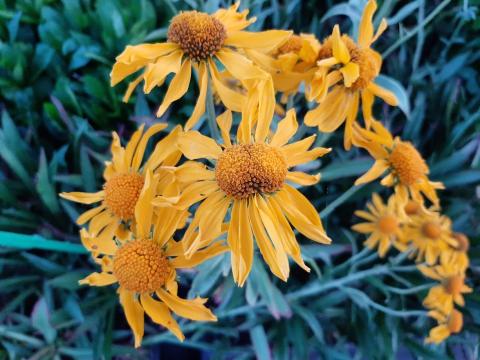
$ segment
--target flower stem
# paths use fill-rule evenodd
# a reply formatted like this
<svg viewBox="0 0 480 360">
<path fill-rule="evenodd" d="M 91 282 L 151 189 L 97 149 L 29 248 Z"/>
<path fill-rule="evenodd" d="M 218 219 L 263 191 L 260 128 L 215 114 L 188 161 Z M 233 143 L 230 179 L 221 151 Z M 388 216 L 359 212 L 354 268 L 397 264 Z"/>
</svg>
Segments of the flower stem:
<svg viewBox="0 0 480 360">
<path fill-rule="evenodd" d="M 214 101 L 212 88 L 211 79 L 208 75 L 207 93 L 206 98 L 206 106 L 207 120 L 210 132 L 211 137 L 216 140 L 220 140 L 220 134 L 217 126 L 215 112 Z"/>
</svg>

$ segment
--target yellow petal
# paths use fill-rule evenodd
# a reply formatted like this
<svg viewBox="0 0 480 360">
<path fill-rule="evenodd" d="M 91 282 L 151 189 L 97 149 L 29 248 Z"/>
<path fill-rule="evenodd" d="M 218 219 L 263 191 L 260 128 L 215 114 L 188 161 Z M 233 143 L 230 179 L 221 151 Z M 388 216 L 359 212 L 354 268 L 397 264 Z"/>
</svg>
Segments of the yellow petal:
<svg viewBox="0 0 480 360">
<path fill-rule="evenodd" d="M 368 90 L 370 90 L 373 94 L 382 99 L 390 105 L 393 106 L 397 106 L 398 104 L 398 100 L 393 92 L 390 91 L 372 82 L 368 85 Z"/>
<path fill-rule="evenodd" d="M 181 51 L 175 51 L 170 54 L 162 57 L 158 59 L 155 63 L 149 64 L 146 69 L 143 77 L 145 81 L 144 84 L 143 90 L 145 94 L 149 94 L 154 87 L 162 85 L 164 82 L 166 77 L 171 73 L 177 73 L 180 71 L 183 52 Z"/>
<path fill-rule="evenodd" d="M 291 36 L 292 32 L 283 30 L 269 30 L 267 31 L 258 32 L 238 31 L 233 31 L 229 33 L 224 45 L 227 46 L 231 46 L 249 49 L 255 48 L 267 52 L 283 44 Z"/>
<path fill-rule="evenodd" d="M 382 19 L 380 24 L 373 38 L 372 37 L 371 43 L 375 42 L 382 34 L 387 28 L 388 26 L 388 24 L 386 19 Z"/>
<path fill-rule="evenodd" d="M 350 55 L 347 47 L 343 41 L 341 37 L 340 30 L 338 25 L 339 24 L 335 25 L 332 34 L 332 50 L 334 57 L 344 64 L 345 64 L 349 63 L 350 59 Z"/>
<path fill-rule="evenodd" d="M 192 300 L 182 299 L 162 289 L 156 292 L 157 296 L 175 313 L 180 316 L 189 319 L 199 321 L 216 321 L 217 319 L 215 315 L 206 307 L 203 305 L 207 299 L 197 298 Z"/>
<path fill-rule="evenodd" d="M 211 78 L 216 91 L 222 102 L 226 107 L 232 111 L 241 112 L 243 107 L 246 102 L 246 97 L 240 93 L 235 91 L 231 89 L 227 86 L 222 83 L 221 77 L 215 64 L 213 60 L 209 58 L 209 66 Z"/>
<path fill-rule="evenodd" d="M 127 171 L 125 159 L 125 150 L 121 145 L 120 139 L 117 133 L 116 132 L 112 132 L 112 142 L 111 146 L 112 160 L 112 164 L 116 172 L 121 173 L 123 173 Z"/>
<path fill-rule="evenodd" d="M 290 167 L 297 166 L 297 165 L 309 162 L 323 156 L 331 151 L 331 148 L 318 147 L 309 151 L 294 153 L 287 156 L 287 166 Z M 283 151 L 284 155 L 287 151 Z"/>
<path fill-rule="evenodd" d="M 355 181 L 355 185 L 358 185 L 370 182 L 379 177 L 387 170 L 389 166 L 387 162 L 384 160 L 376 160 L 372 167 L 363 175 Z"/>
<path fill-rule="evenodd" d="M 63 192 L 59 194 L 62 198 L 79 203 L 86 204 L 92 204 L 103 200 L 104 198 L 104 192 L 103 190 L 96 193 L 74 192 L 68 192 L 70 193 Z"/>
<path fill-rule="evenodd" d="M 230 74 L 235 78 L 241 81 L 252 79 L 263 79 L 269 77 L 268 73 L 262 70 L 257 66 L 250 60 L 244 56 L 237 52 L 230 50 L 227 48 L 223 48 L 215 54 L 218 59 L 225 67 Z"/>
<path fill-rule="evenodd" d="M 176 257 L 170 261 L 171 266 L 175 268 L 185 268 L 189 269 L 197 266 L 205 261 L 222 253 L 228 251 L 228 247 L 222 244 L 217 242 L 211 246 L 202 250 L 195 252 L 189 259 L 185 255 L 181 255 Z"/>
<path fill-rule="evenodd" d="M 202 163 L 195 161 L 187 161 L 180 166 L 175 169 L 175 175 L 180 182 L 187 184 L 197 181 L 202 180 L 215 180 L 215 172 L 207 169 L 206 165 Z"/>
<path fill-rule="evenodd" d="M 179 148 L 182 152 L 188 159 L 193 160 L 202 158 L 217 159 L 222 152 L 221 147 L 211 138 L 204 135 L 197 131 L 188 131 L 180 136 L 177 144 Z"/>
<path fill-rule="evenodd" d="M 182 342 L 185 338 L 176 320 L 172 316 L 167 306 L 161 302 L 155 300 L 148 294 L 141 294 L 140 298 L 142 306 L 147 314 L 152 320 L 154 322 L 161 325 L 166 328 L 170 331 Z"/>
<path fill-rule="evenodd" d="M 152 222 L 153 210 L 152 201 L 155 195 L 158 181 L 158 175 L 154 176 L 150 170 L 146 173 L 144 185 L 142 190 L 138 198 L 137 202 L 135 206 L 135 215 L 137 236 L 140 238 L 149 238 L 150 236 Z"/>
<path fill-rule="evenodd" d="M 144 127 L 144 124 L 143 124 L 139 126 L 139 127 L 133 134 L 130 139 L 125 149 L 125 156 L 124 154 L 125 164 L 128 170 L 129 169 L 130 169 L 134 154 L 138 144 L 142 136 Z"/>
<path fill-rule="evenodd" d="M 253 239 L 249 216 L 247 202 L 247 200 L 240 200 L 239 213 L 239 226 L 238 235 L 241 240 L 240 251 L 244 266 L 240 269 L 238 277 L 238 284 L 241 288 L 247 279 L 251 269 L 253 261 Z M 232 252 L 232 256 L 234 255 Z"/>
<path fill-rule="evenodd" d="M 369 0 L 367 4 L 364 9 L 361 20 L 359 30 L 359 35 L 358 42 L 361 47 L 369 47 L 372 42 L 373 36 L 373 22 L 372 24 L 373 15 L 377 8 L 376 0 Z"/>
<path fill-rule="evenodd" d="M 359 75 L 359 66 L 352 62 L 350 62 L 341 68 L 340 67 L 340 72 L 342 73 L 344 81 L 344 85 L 348 88 L 351 87 L 354 82 L 358 79 Z"/>
<path fill-rule="evenodd" d="M 359 106 L 360 96 L 359 92 L 355 92 L 353 95 L 353 99 L 350 104 L 350 107 L 348 108 L 344 134 L 344 147 L 346 150 L 350 150 L 353 140 L 354 123 L 357 117 L 358 111 Z"/>
<path fill-rule="evenodd" d="M 94 272 L 83 279 L 79 280 L 79 284 L 81 285 L 100 286 L 105 286 L 113 284 L 117 282 L 116 278 L 113 274 L 103 273 Z"/>
<path fill-rule="evenodd" d="M 122 99 L 123 102 L 126 103 L 128 102 L 133 92 L 138 85 L 144 78 L 144 73 L 142 72 L 139 76 L 129 83 L 126 91 Z"/>
<path fill-rule="evenodd" d="M 241 251 L 241 241 L 239 231 L 239 215 L 240 201 L 234 200 L 231 212 L 231 217 L 228 230 L 227 239 L 228 244 L 231 252 L 231 268 L 234 281 L 238 284 L 242 270 L 245 269 L 245 264 L 243 263 L 243 259 Z"/>
<path fill-rule="evenodd" d="M 156 123 L 149 128 L 143 135 L 135 150 L 135 154 L 134 154 L 131 166 L 133 170 L 137 170 L 140 168 L 144 155 L 145 150 L 148 142 L 151 137 L 161 131 L 168 127 L 168 123 Z"/>
<path fill-rule="evenodd" d="M 287 113 L 284 119 L 281 120 L 278 124 L 277 129 L 275 133 L 270 142 L 270 146 L 276 146 L 280 147 L 286 144 L 295 134 L 298 128 L 298 123 L 296 118 L 296 114 L 294 109 L 290 109 Z"/>
<path fill-rule="evenodd" d="M 289 274 L 289 269 L 288 258 L 283 248 L 274 248 L 269 238 L 261 221 L 260 215 L 256 206 L 256 201 L 252 201 L 249 205 L 249 216 L 251 223 L 253 232 L 259 249 L 263 257 L 273 274 L 284 281 L 287 281 Z"/>
<path fill-rule="evenodd" d="M 182 193 L 179 202 L 174 205 L 180 209 L 187 208 L 199 201 L 205 198 L 219 189 L 216 181 L 201 181 L 193 183 L 186 187 Z"/>
<path fill-rule="evenodd" d="M 368 89 L 364 89 L 361 93 L 362 105 L 362 110 L 363 116 L 365 123 L 366 128 L 369 129 L 373 121 L 375 121 L 375 120 L 372 114 L 372 109 L 374 101 L 374 96 Z"/>
<path fill-rule="evenodd" d="M 200 91 L 193 111 L 190 117 L 187 121 L 185 125 L 185 130 L 187 131 L 191 129 L 197 123 L 201 116 L 205 113 L 206 99 L 208 84 L 208 74 L 205 62 L 201 62 L 199 65 L 199 87 Z"/>
<path fill-rule="evenodd" d="M 176 101 L 184 95 L 188 89 L 191 77 L 191 61 L 187 58 L 183 63 L 178 73 L 174 77 L 169 85 L 168 89 L 163 101 L 158 110 L 156 114 L 157 117 L 161 117 L 165 112 L 168 108 L 172 102 Z"/>
<path fill-rule="evenodd" d="M 273 82 L 271 78 L 266 79 L 259 84 L 260 92 L 260 98 L 258 112 L 258 116 L 255 134 L 255 139 L 257 143 L 264 142 L 269 132 L 274 113 L 276 101 L 275 100 L 275 92 Z"/>
<path fill-rule="evenodd" d="M 126 290 L 120 287 L 119 290 L 119 294 L 120 302 L 124 310 L 125 315 L 128 323 L 134 334 L 135 342 L 135 347 L 138 348 L 141 344 L 144 332 L 144 311 L 138 300 L 135 297 L 133 293 Z"/>
<path fill-rule="evenodd" d="M 216 120 L 221 132 L 221 135 L 225 146 L 229 147 L 233 144 L 231 144 L 230 136 L 230 132 L 232 124 L 232 112 L 229 110 L 224 111 L 221 115 L 217 116 Z"/>
<path fill-rule="evenodd" d="M 307 174 L 303 172 L 297 171 L 295 172 L 289 171 L 286 176 L 286 180 L 291 181 L 297 184 L 304 186 L 308 186 L 316 184 L 320 179 L 320 174 L 312 175 Z"/>
<path fill-rule="evenodd" d="M 81 241 L 84 247 L 91 252 L 96 253 L 107 255 L 114 255 L 118 248 L 112 236 L 106 239 L 99 239 L 98 237 L 92 236 L 84 229 L 80 229 L 80 235 Z"/>
<path fill-rule="evenodd" d="M 156 144 L 154 150 L 146 162 L 143 167 L 144 171 L 149 169 L 154 173 L 162 163 L 167 161 L 172 154 L 178 151 L 176 146 L 179 135 L 182 133 L 182 129 L 180 125 L 178 125 L 166 136 Z"/>
<path fill-rule="evenodd" d="M 84 224 L 100 213 L 105 210 L 105 205 L 101 205 L 101 206 L 96 207 L 89 210 L 83 213 L 77 218 L 76 222 L 78 225 L 82 225 Z"/>
</svg>

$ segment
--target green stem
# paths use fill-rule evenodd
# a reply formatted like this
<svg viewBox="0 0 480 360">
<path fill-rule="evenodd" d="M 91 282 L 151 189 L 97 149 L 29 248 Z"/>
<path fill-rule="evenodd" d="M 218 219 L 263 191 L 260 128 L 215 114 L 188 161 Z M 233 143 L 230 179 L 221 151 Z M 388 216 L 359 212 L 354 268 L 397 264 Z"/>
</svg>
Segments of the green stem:
<svg viewBox="0 0 480 360">
<path fill-rule="evenodd" d="M 87 251 L 83 246 L 63 241 L 52 240 L 46 239 L 39 235 L 29 235 L 0 231 L 0 246 L 9 247 L 28 250 L 33 249 L 49 250 L 53 251 L 83 254 L 87 253 Z"/>
<path fill-rule="evenodd" d="M 208 78 L 207 90 L 206 101 L 206 107 L 207 119 L 211 137 L 217 141 L 220 140 L 220 135 L 216 121 L 214 102 L 211 80 L 210 75 L 206 78 Z"/>
<path fill-rule="evenodd" d="M 323 219 L 329 216 L 337 207 L 341 205 L 345 202 L 359 190 L 365 185 L 363 184 L 358 186 L 354 185 L 340 196 L 328 205 L 325 209 L 321 211 L 319 215 Z"/>
</svg>

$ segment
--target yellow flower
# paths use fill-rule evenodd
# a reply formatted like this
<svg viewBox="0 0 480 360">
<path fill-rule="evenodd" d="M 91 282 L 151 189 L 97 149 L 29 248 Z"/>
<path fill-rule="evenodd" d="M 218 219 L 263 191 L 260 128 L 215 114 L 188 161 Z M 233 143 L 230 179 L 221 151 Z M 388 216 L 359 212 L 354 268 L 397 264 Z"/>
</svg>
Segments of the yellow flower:
<svg viewBox="0 0 480 360">
<path fill-rule="evenodd" d="M 275 102 L 273 85 L 270 75 L 258 67 L 244 55 L 245 50 L 252 48 L 266 51 L 279 45 L 287 39 L 290 31 L 274 30 L 259 32 L 248 32 L 243 29 L 254 22 L 255 18 L 247 20 L 248 9 L 238 14 L 239 2 L 227 9 L 221 9 L 212 15 L 195 11 L 182 12 L 173 18 L 168 29 L 167 42 L 129 46 L 117 57 L 111 73 L 111 86 L 115 85 L 130 75 L 144 69 L 129 85 L 123 101 L 126 102 L 137 85 L 144 79 L 143 91 L 148 94 L 154 87 L 163 85 L 169 73 L 175 74 L 170 83 L 162 103 L 157 112 L 158 117 L 162 116 L 172 103 L 182 97 L 188 89 L 190 83 L 192 68 L 197 72 L 199 81 L 199 96 L 194 109 L 185 126 L 187 130 L 194 126 L 204 112 L 208 86 L 210 82 L 224 105 L 230 110 L 240 112 L 247 98 L 240 92 L 235 92 L 223 82 L 217 66 L 217 60 L 225 68 L 232 77 L 240 81 L 247 90 L 257 87 L 261 88 L 262 95 L 261 100 L 271 103 L 272 112 Z"/>
<path fill-rule="evenodd" d="M 356 132 L 354 139 L 355 145 L 366 149 L 375 160 L 374 165 L 370 168 L 368 172 L 355 181 L 356 185 L 369 182 L 381 176 L 388 170 L 388 175 L 382 179 L 381 184 L 385 186 L 393 186 L 401 201 L 406 204 L 410 198 L 419 203 L 423 203 L 423 198 L 422 194 L 428 198 L 435 206 L 439 206 L 439 200 L 436 193 L 436 189 L 444 189 L 443 183 L 437 182 L 431 182 L 428 177 L 429 169 L 421 155 L 411 142 L 403 141 L 398 137 L 394 138 L 386 128 L 378 121 L 372 121 L 372 131 L 355 127 Z"/>
<path fill-rule="evenodd" d="M 238 128 L 236 143 L 232 143 L 230 136 L 233 115 L 227 111 L 217 118 L 223 140 L 223 146 L 196 131 L 187 132 L 179 138 L 178 146 L 189 160 L 207 159 L 215 164 L 215 169 L 209 169 L 199 162 L 188 162 L 178 169 L 177 177 L 179 181 L 190 181 L 190 185 L 186 186 L 176 207 L 187 208 L 197 202 L 201 202 L 185 235 L 184 240 L 187 245 L 186 253 L 192 255 L 199 245 L 208 243 L 217 237 L 222 231 L 222 224 L 227 215 L 227 210 L 231 209 L 230 219 L 227 225 L 227 240 L 231 253 L 232 273 L 235 280 L 241 287 L 247 278 L 252 265 L 254 249 L 254 238 L 265 260 L 274 274 L 285 281 L 289 275 L 288 254 L 305 270 L 309 270 L 303 261 L 299 245 L 296 240 L 291 224 L 302 234 L 315 241 L 327 244 L 332 242 L 325 233 L 319 215 L 307 198 L 286 181 L 302 185 L 312 185 L 319 181 L 319 175 L 309 175 L 300 171 L 290 171 L 293 167 L 311 161 L 328 153 L 330 149 L 318 147 L 308 151 L 315 139 L 314 135 L 300 141 L 287 144 L 297 130 L 298 126 L 294 110 L 290 110 L 279 123 L 275 132 L 271 138 L 267 138 L 271 121 L 255 121 L 244 115 Z"/>
<path fill-rule="evenodd" d="M 380 71 L 382 60 L 381 55 L 369 47 L 383 32 L 387 26 L 386 20 L 383 19 L 375 35 L 372 22 L 373 15 L 377 7 L 376 1 L 369 0 L 363 12 L 360 25 L 358 41 L 356 42 L 346 35 L 341 36 L 338 24 L 334 27 L 332 35 L 323 42 L 318 59 L 318 68 L 307 94 L 309 101 L 314 100 L 319 104 L 316 108 L 308 112 L 305 117 L 305 125 L 310 126 L 317 126 L 321 132 L 333 132 L 345 122 L 344 145 L 347 150 L 352 146 L 353 125 L 356 119 L 361 98 L 364 121 L 368 128 L 373 119 L 372 108 L 375 96 L 379 97 L 392 106 L 396 106 L 398 101 L 393 93 L 378 85 L 374 81 Z"/>
<path fill-rule="evenodd" d="M 463 317 L 462 313 L 455 309 L 447 315 L 439 311 L 434 310 L 429 312 L 429 316 L 437 320 L 438 325 L 429 332 L 429 337 L 425 339 L 425 343 L 435 343 L 437 344 L 442 342 L 452 334 L 458 333 L 462 330 L 463 326 Z"/>
<path fill-rule="evenodd" d="M 444 313 L 450 313 L 453 309 L 455 304 L 461 306 L 465 306 L 463 295 L 465 293 L 471 293 L 472 289 L 465 284 L 465 274 L 456 267 L 454 263 L 440 263 L 442 264 L 431 267 L 422 265 L 417 268 L 426 276 L 440 282 L 440 284 L 431 288 L 424 302 L 425 307 L 438 310 Z"/>
<path fill-rule="evenodd" d="M 309 84 L 315 72 L 315 65 L 320 49 L 320 43 L 313 34 L 304 34 L 296 35 L 292 34 L 288 40 L 268 54 L 252 49 L 247 49 L 246 53 L 252 60 L 270 73 L 273 79 L 275 90 L 283 93 L 282 102 L 286 102 L 288 97 L 298 91 L 298 88 L 302 82 Z"/>
<path fill-rule="evenodd" d="M 226 247 L 217 242 L 208 247 L 198 250 L 194 256 L 187 259 L 183 253 L 183 244 L 172 239 L 175 230 L 184 226 L 189 212 L 165 207 L 156 209 L 156 217 L 151 202 L 155 195 L 154 191 L 161 177 L 148 172 L 145 182 L 151 184 L 143 190 L 139 200 L 144 205 L 133 232 L 129 232 L 125 238 L 102 238 L 93 236 L 84 229 L 81 230 L 81 236 L 84 246 L 91 251 L 96 262 L 101 265 L 102 271 L 91 274 L 78 283 L 93 286 L 105 286 L 118 283 L 118 293 L 128 323 L 134 334 L 136 347 L 140 346 L 144 332 L 144 312 L 155 322 L 169 329 L 179 340 L 183 341 L 184 336 L 177 322 L 171 315 L 171 311 L 182 317 L 198 321 L 216 321 L 216 317 L 204 305 L 207 299 L 198 298 L 190 300 L 180 298 L 177 294 L 176 269 L 193 267 L 204 261 L 225 251 Z"/>
<path fill-rule="evenodd" d="M 152 126 L 144 132 L 143 125 L 134 133 L 126 147 L 121 146 L 119 136 L 114 132 L 111 148 L 112 156 L 111 161 L 106 162 L 104 173 L 105 182 L 102 190 L 95 193 L 75 192 L 63 193 L 59 195 L 65 199 L 84 204 L 101 203 L 97 206 L 83 213 L 77 220 L 78 226 L 90 222 L 89 231 L 92 235 L 101 239 L 109 239 L 124 229 L 123 224 L 135 221 L 135 215 L 144 204 L 139 203 L 139 195 L 145 188 L 145 175 L 148 170 L 159 174 L 163 180 L 158 190 L 160 195 L 164 194 L 172 196 L 178 193 L 171 170 L 163 168 L 174 166 L 182 155 L 175 147 L 176 140 L 181 128 L 177 127 L 157 144 L 149 159 L 142 165 L 145 149 L 150 138 L 168 126 L 164 122 Z"/>
<path fill-rule="evenodd" d="M 398 241 L 402 233 L 402 226 L 406 219 L 406 217 L 394 195 L 390 196 L 386 205 L 383 202 L 381 198 L 377 193 L 372 194 L 372 203 L 367 204 L 369 212 L 361 210 L 355 211 L 355 215 L 368 221 L 352 226 L 352 229 L 360 233 L 366 234 L 370 234 L 364 245 L 372 249 L 378 248 L 378 253 L 380 257 L 384 257 L 387 252 L 392 245 L 401 251 L 405 251 L 406 247 Z"/>
<path fill-rule="evenodd" d="M 451 222 L 449 218 L 436 212 L 429 212 L 431 213 L 422 214 L 411 217 L 409 222 L 406 223 L 403 230 L 403 238 L 408 244 L 412 245 L 415 250 L 413 254 L 417 253 L 417 261 L 426 261 L 427 264 L 432 265 L 438 260 L 442 253 L 451 251 L 451 247 L 457 244 L 455 240 L 451 236 Z"/>
</svg>

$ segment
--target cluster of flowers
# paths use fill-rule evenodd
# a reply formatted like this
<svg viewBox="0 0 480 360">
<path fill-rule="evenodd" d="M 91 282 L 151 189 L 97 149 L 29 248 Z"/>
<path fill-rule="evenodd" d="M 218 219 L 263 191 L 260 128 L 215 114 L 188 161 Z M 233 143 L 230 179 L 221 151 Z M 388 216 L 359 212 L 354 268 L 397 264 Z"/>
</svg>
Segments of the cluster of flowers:
<svg viewBox="0 0 480 360">
<path fill-rule="evenodd" d="M 388 175 L 382 179 L 381 184 L 388 187 L 394 186 L 394 191 L 385 204 L 379 194 L 373 194 L 372 202 L 367 205 L 368 211 L 355 211 L 356 215 L 367 221 L 353 226 L 355 231 L 369 235 L 364 245 L 372 249 L 377 248 L 380 257 L 384 257 L 392 246 L 401 252 L 409 252 L 411 257 L 415 257 L 418 269 L 425 276 L 440 283 L 431 288 L 424 302 L 425 307 L 430 310 L 428 314 L 438 322 L 438 326 L 432 329 L 426 342 L 440 343 L 452 334 L 460 332 L 463 326 L 463 317 L 461 312 L 454 308 L 454 304 L 464 306 L 463 294 L 473 291 L 465 283 L 465 274 L 469 264 L 467 252 L 469 247 L 469 240 L 464 234 L 452 232 L 451 220 L 440 212 L 439 200 L 435 189 L 443 189 L 443 184 L 436 182 L 431 182 L 428 178 L 429 169 L 424 160 L 412 144 L 394 137 L 380 123 L 373 121 L 372 131 L 361 129 L 355 133 L 354 144 L 367 150 L 376 161 L 370 170 L 355 182 L 360 184 L 375 180 L 387 171 Z M 424 205 L 425 198 L 433 204 L 429 209 Z"/>
<path fill-rule="evenodd" d="M 322 43 L 310 34 L 293 35 L 291 31 L 275 30 L 251 32 L 244 29 L 256 20 L 248 17 L 248 10 L 238 12 L 238 3 L 227 9 L 220 9 L 212 15 L 195 11 L 183 12 L 173 18 L 167 33 L 167 42 L 129 46 L 117 57 L 111 73 L 112 87 L 133 74 L 139 73 L 129 84 L 123 100 L 127 102 L 136 87 L 143 81 L 143 90 L 147 95 L 156 87 L 162 87 L 169 75 L 173 74 L 157 112 L 158 117 L 162 116 L 173 102 L 183 97 L 188 90 L 193 70 L 199 85 L 198 100 L 185 125 L 175 127 L 155 145 L 149 157 L 143 159 L 149 140 L 168 126 L 164 123 L 157 123 L 146 130 L 141 125 L 124 148 L 117 134 L 113 133 L 111 161 L 106 162 L 103 189 L 96 193 L 69 192 L 60 194 L 63 198 L 84 204 L 100 204 L 80 215 L 76 223 L 87 226 L 80 231 L 82 242 L 103 271 L 94 273 L 79 282 L 93 286 L 103 286 L 118 283 L 119 298 L 135 338 L 135 346 L 140 346 L 144 331 L 144 311 L 155 322 L 167 328 L 180 339 L 184 337 L 171 311 L 184 318 L 199 321 L 216 321 L 215 317 L 205 305 L 207 299 L 198 298 L 190 300 L 179 297 L 176 270 L 194 267 L 206 260 L 225 252 L 230 252 L 233 280 L 242 287 L 251 271 L 255 243 L 272 273 L 286 282 L 289 276 L 289 257 L 307 272 L 293 228 L 311 240 L 324 244 L 330 244 L 316 209 L 297 188 L 317 183 L 321 176 L 304 173 L 296 167 L 326 155 L 331 149 L 314 146 L 315 135 L 301 139 L 295 109 L 284 110 L 275 97 L 281 93 L 281 104 L 304 88 L 306 100 L 314 102 L 317 106 L 306 114 L 303 124 L 316 127 L 323 132 L 332 132 L 345 123 L 344 147 L 363 146 L 379 160 L 360 181 L 372 180 L 390 166 L 393 172 L 385 181 L 394 186 L 401 201 L 417 201 L 421 192 L 436 202 L 435 189 L 440 185 L 427 181 L 425 163 L 413 164 L 409 155 L 422 159 L 411 144 L 385 138 L 386 131 L 372 115 L 372 107 L 376 95 L 391 105 L 398 104 L 395 95 L 374 82 L 380 71 L 382 59 L 370 46 L 387 27 L 384 19 L 374 34 L 372 19 L 377 6 L 375 0 L 369 0 L 363 12 L 357 41 L 341 33 L 338 24 Z M 208 110 L 211 138 L 194 129 Z M 215 118 L 211 115 L 215 100 L 225 111 Z M 390 237 L 381 240 L 382 253 L 390 243 L 398 244 Z M 419 218 L 438 215 L 421 207 Z M 419 254 L 431 254 L 432 245 L 419 248 Z M 361 101 L 364 126 L 356 121 Z M 400 214 L 394 213 L 390 226 L 396 229 Z M 426 257 L 435 259 L 445 246 Z M 285 117 L 274 122 L 276 112 Z M 429 274 L 438 273 L 437 268 L 428 268 Z M 369 220 L 376 221 L 376 217 L 363 213 Z M 377 233 L 369 243 L 380 241 Z M 373 225 L 364 225 L 362 230 L 373 229 Z M 408 223 L 414 232 L 417 222 Z"/>
</svg>

